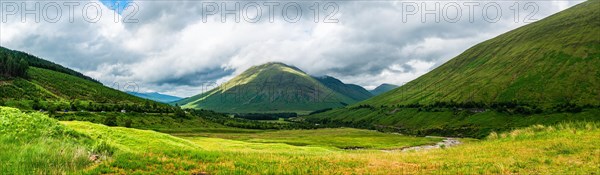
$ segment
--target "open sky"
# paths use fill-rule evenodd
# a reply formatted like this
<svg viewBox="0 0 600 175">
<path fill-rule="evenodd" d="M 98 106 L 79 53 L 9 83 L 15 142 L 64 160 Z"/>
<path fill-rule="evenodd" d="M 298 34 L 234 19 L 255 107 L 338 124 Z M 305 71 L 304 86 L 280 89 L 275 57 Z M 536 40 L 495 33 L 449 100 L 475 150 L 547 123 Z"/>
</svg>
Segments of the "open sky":
<svg viewBox="0 0 600 175">
<path fill-rule="evenodd" d="M 403 84 L 431 70 L 476 44 L 516 28 L 546 17 L 581 2 L 560 0 L 516 1 L 417 1 L 322 1 L 316 6 L 314 1 L 226 1 L 224 5 L 219 1 L 201 1 L 195 0 L 173 1 L 151 0 L 51 1 L 37 2 L 3 1 L 0 28 L 0 45 L 12 49 L 24 51 L 79 71 L 109 86 L 118 83 L 136 82 L 141 92 L 158 92 L 185 97 L 201 93 L 210 82 L 223 83 L 251 66 L 273 61 L 277 61 L 296 66 L 313 75 L 330 75 L 349 83 L 357 84 L 371 89 L 382 83 Z M 237 23 L 235 14 L 227 14 L 222 11 L 234 9 L 239 2 L 240 16 Z M 20 13 L 35 8 L 38 2 L 38 11 L 32 14 Z M 318 19 L 315 12 L 319 8 Z"/>
</svg>

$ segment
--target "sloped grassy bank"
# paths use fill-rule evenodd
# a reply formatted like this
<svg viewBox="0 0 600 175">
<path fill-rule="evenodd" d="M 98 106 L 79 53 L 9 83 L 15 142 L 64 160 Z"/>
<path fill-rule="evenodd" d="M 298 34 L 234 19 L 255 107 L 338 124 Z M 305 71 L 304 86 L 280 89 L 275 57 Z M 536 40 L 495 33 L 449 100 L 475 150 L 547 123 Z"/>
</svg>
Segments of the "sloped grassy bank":
<svg viewBox="0 0 600 175">
<path fill-rule="evenodd" d="M 97 159 L 104 158 L 109 155 L 114 151 L 109 145 L 101 141 L 97 141 L 86 135 L 69 128 L 61 124 L 56 120 L 50 118 L 40 113 L 25 113 L 13 108 L 0 107 L 0 169 L 3 174 L 62 174 L 77 171 L 90 165 Z M 95 157 L 91 161 L 90 157 Z"/>
</svg>

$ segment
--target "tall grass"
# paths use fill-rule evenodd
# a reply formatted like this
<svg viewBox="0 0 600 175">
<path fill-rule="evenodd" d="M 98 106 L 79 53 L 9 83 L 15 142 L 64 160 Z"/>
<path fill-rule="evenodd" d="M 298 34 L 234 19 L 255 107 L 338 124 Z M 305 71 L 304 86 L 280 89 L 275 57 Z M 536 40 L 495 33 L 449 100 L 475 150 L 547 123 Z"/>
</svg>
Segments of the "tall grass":
<svg viewBox="0 0 600 175">
<path fill-rule="evenodd" d="M 62 174 L 75 172 L 88 166 L 94 163 L 88 158 L 93 154 L 98 154 L 93 149 L 97 144 L 89 137 L 81 133 L 75 131 L 40 113 L 25 113 L 13 108 L 0 107 L 0 166 L 1 174 Z M 111 149 L 102 148 L 103 152 Z"/>
<path fill-rule="evenodd" d="M 582 132 L 598 130 L 600 127 L 600 122 L 583 122 L 579 121 L 577 122 L 563 122 L 553 125 L 543 125 L 539 124 L 528 127 L 513 130 L 508 132 L 504 132 L 499 134 L 495 132 L 490 133 L 490 135 L 486 138 L 487 140 L 506 139 L 525 138 L 538 135 L 542 135 L 547 136 L 551 133 L 572 132 L 576 134 L 578 132 Z"/>
</svg>

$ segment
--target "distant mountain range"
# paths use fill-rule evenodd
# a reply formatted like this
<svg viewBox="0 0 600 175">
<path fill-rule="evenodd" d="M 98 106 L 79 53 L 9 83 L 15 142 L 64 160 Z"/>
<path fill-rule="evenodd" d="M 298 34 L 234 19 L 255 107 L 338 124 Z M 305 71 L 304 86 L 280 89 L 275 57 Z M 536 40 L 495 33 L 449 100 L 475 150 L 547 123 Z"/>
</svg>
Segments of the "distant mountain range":
<svg viewBox="0 0 600 175">
<path fill-rule="evenodd" d="M 281 63 L 273 62 L 250 68 L 233 79 L 214 89 L 204 93 L 172 103 L 180 105 L 185 108 L 207 109 L 220 112 L 233 113 L 282 113 L 286 112 L 305 113 L 309 113 L 316 110 L 341 107 L 364 100 L 372 96 L 368 91 L 358 85 L 346 84 L 332 77 L 327 76 L 321 77 L 314 77 L 307 74 L 298 68 Z"/>
<path fill-rule="evenodd" d="M 172 96 L 170 95 L 162 94 L 155 92 L 148 93 L 132 92 L 127 92 L 127 93 L 138 97 L 155 101 L 164 103 L 168 103 L 180 100 L 183 99 L 180 97 Z"/>
<path fill-rule="evenodd" d="M 389 91 L 394 89 L 400 86 L 389 84 L 381 84 L 381 85 L 370 91 L 369 92 L 374 95 L 376 96 Z"/>
<path fill-rule="evenodd" d="M 360 101 L 367 99 L 373 96 L 371 93 L 362 87 L 358 85 L 352 84 L 346 84 L 339 80 L 333 77 L 329 76 L 322 76 L 320 77 L 312 77 L 314 78 L 327 87 L 339 93 L 349 97 L 353 99 L 353 100 Z"/>
</svg>

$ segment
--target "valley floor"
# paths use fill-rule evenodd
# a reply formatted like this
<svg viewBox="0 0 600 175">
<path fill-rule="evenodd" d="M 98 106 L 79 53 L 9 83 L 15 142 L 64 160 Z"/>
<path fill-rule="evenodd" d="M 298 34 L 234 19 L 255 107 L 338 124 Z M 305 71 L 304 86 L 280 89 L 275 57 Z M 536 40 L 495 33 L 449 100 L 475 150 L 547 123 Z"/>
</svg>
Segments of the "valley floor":
<svg viewBox="0 0 600 175">
<path fill-rule="evenodd" d="M 0 151 L 0 170 L 5 173 L 16 174 L 223 174 L 466 174 L 600 174 L 600 124 L 591 122 L 567 123 L 551 126 L 538 125 L 499 134 L 493 133 L 484 140 L 460 139 L 463 144 L 453 147 L 444 147 L 422 151 L 381 151 L 392 149 L 439 142 L 441 138 L 412 137 L 350 128 L 306 130 L 272 131 L 253 133 L 191 133 L 170 135 L 151 131 L 118 127 L 112 127 L 86 122 L 71 121 L 59 123 L 40 114 L 24 114 L 15 109 L 0 108 L 0 134 L 0 147 L 10 152 Z M 41 120 L 47 124 L 28 127 Z M 27 137 L 24 142 L 20 137 Z M 34 157 L 47 156 L 40 159 Z"/>
<path fill-rule="evenodd" d="M 555 127 L 534 126 L 526 129 L 518 130 L 483 141 L 466 140 L 465 144 L 454 148 L 408 152 L 384 152 L 380 150 L 343 150 L 334 146 L 327 140 L 315 141 L 311 138 L 302 139 L 305 132 L 318 137 L 325 137 L 332 131 L 341 137 L 330 135 L 330 140 L 344 141 L 344 148 L 348 145 L 359 145 L 363 143 L 345 139 L 345 133 L 360 132 L 372 132 L 363 130 L 345 129 L 322 130 L 320 135 L 314 131 L 284 131 L 254 135 L 255 138 L 241 137 L 237 134 L 230 134 L 224 137 L 236 137 L 243 141 L 195 136 L 178 139 L 157 133 L 121 128 L 111 128 L 83 122 L 65 122 L 66 125 L 82 132 L 98 135 L 116 134 L 111 142 L 124 150 L 131 150 L 123 155 L 116 154 L 115 159 L 101 165 L 91 171 L 93 173 L 165 173 L 190 172 L 214 174 L 398 174 L 431 173 L 437 174 L 474 173 L 528 174 L 533 173 L 552 174 L 575 173 L 586 174 L 599 171 L 600 153 L 599 145 L 600 131 L 593 124 L 578 126 L 566 125 Z M 289 142 L 305 141 L 314 143 L 303 146 L 295 146 L 277 141 L 284 135 L 290 137 Z M 398 142 L 399 146 L 419 142 L 428 143 L 417 138 L 402 138 L 406 136 L 396 136 L 407 140 Z M 368 140 L 363 141 L 372 144 L 376 143 L 379 133 L 373 136 L 363 135 Z M 170 140 L 160 140 L 147 137 L 163 137 Z"/>
</svg>

